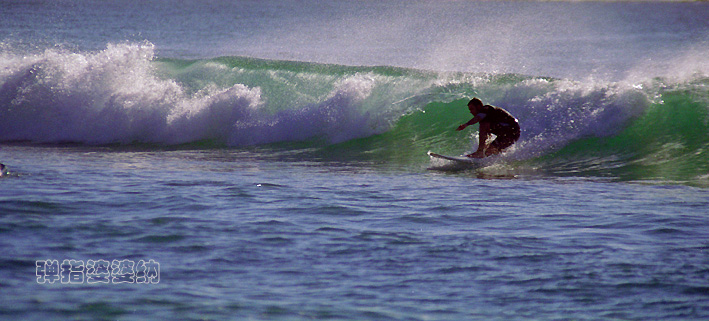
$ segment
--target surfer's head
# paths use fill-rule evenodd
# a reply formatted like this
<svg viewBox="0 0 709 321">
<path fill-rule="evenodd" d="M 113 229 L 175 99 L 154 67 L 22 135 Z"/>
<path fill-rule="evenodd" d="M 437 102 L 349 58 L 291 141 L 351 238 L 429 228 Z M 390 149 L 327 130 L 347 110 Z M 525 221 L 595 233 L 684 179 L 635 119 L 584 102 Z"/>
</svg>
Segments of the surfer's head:
<svg viewBox="0 0 709 321">
<path fill-rule="evenodd" d="M 484 106 L 481 100 L 477 98 L 474 98 L 469 101 L 468 105 L 467 105 L 471 113 L 476 114 L 478 109 Z"/>
</svg>

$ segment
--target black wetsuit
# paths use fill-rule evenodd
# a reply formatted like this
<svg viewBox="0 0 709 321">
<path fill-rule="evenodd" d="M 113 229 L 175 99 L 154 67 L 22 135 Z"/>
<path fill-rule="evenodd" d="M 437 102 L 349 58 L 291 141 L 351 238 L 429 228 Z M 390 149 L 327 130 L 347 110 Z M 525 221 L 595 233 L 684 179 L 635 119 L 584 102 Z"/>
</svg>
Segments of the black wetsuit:
<svg viewBox="0 0 709 321">
<path fill-rule="evenodd" d="M 515 143 L 520 138 L 520 128 L 517 120 L 507 111 L 501 108 L 489 105 L 485 105 L 479 110 L 478 114 L 485 114 L 485 117 L 479 123 L 489 123 L 491 133 L 497 136 L 495 140 L 490 145 L 490 147 L 494 147 L 499 150 L 503 150 Z"/>
</svg>

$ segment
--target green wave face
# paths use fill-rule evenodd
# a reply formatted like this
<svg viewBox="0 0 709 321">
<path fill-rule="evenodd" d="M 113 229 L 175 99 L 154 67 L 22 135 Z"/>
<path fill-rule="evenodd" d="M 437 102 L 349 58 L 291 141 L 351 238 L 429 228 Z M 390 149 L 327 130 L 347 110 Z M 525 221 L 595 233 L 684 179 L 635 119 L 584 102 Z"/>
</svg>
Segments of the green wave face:
<svg viewBox="0 0 709 321">
<path fill-rule="evenodd" d="M 559 150 L 544 156 L 538 160 L 548 168 L 555 167 L 554 173 L 576 173 L 588 175 L 607 175 L 621 178 L 625 180 L 673 180 L 682 182 L 696 180 L 705 181 L 709 175 L 709 124 L 708 93 L 704 87 L 706 80 L 676 85 L 658 91 L 656 102 L 651 104 L 639 115 L 617 134 L 609 137 L 585 137 L 571 142 Z"/>
</svg>

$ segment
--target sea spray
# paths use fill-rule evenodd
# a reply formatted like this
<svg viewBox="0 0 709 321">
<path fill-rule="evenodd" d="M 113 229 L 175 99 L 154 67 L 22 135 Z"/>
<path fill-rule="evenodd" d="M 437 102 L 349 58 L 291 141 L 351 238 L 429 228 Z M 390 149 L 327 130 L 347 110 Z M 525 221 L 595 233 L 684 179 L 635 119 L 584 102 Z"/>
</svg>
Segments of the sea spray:
<svg viewBox="0 0 709 321">
<path fill-rule="evenodd" d="M 3 116 L 0 121 L 0 139 L 40 142 L 63 142 L 104 143 L 140 141 L 157 141 L 166 131 L 165 118 L 184 94 L 182 88 L 174 81 L 160 79 L 153 75 L 151 62 L 154 48 L 150 43 L 110 45 L 104 51 L 88 53 L 76 53 L 51 48 L 41 53 L 20 58 L 3 56 L 0 71 L 0 111 Z"/>
</svg>

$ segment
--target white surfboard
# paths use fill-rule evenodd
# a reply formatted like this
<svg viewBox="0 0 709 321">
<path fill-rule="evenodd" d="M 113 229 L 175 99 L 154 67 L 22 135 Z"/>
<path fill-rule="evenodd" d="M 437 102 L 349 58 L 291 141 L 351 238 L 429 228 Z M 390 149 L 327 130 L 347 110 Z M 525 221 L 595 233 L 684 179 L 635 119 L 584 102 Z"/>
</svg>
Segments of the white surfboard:
<svg viewBox="0 0 709 321">
<path fill-rule="evenodd" d="M 443 155 L 435 153 L 428 151 L 428 155 L 433 158 L 438 158 L 457 162 L 462 163 L 473 164 L 477 164 L 481 163 L 481 159 L 476 158 L 472 158 L 464 156 L 453 156 Z"/>
<path fill-rule="evenodd" d="M 431 157 L 433 167 L 427 168 L 431 170 L 459 170 L 476 169 L 488 166 L 494 163 L 497 157 L 476 158 L 472 158 L 464 156 L 451 156 L 434 153 L 429 151 L 427 154 Z"/>
</svg>

